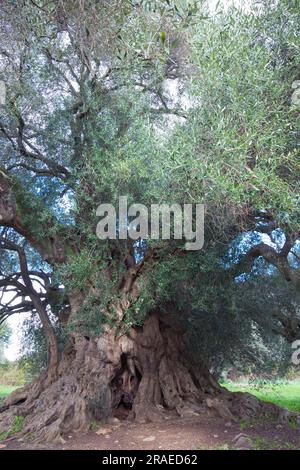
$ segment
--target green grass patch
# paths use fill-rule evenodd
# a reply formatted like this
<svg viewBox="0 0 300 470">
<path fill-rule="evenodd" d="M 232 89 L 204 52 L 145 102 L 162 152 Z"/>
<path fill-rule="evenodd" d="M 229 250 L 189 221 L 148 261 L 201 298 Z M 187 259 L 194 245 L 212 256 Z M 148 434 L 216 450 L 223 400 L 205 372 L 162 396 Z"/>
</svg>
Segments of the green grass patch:
<svg viewBox="0 0 300 470">
<path fill-rule="evenodd" d="M 251 393 L 260 399 L 269 402 L 271 402 L 280 406 L 288 409 L 291 411 L 300 412 L 300 379 L 295 381 L 291 381 L 283 384 L 270 383 L 269 385 L 265 385 L 260 388 L 259 386 L 255 386 L 255 387 L 250 384 L 238 384 L 226 382 L 223 384 L 228 390 L 233 391 L 239 391 Z"/>
<path fill-rule="evenodd" d="M 5 398 L 7 396 L 13 391 L 18 388 L 20 387 L 16 386 L 4 385 L 0 384 L 0 400 Z"/>
</svg>

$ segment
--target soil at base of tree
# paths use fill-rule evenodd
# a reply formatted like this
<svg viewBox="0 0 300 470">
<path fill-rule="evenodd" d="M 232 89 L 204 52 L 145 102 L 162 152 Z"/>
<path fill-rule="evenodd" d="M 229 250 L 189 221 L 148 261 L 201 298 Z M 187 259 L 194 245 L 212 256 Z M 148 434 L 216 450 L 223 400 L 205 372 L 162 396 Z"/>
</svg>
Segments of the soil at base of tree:
<svg viewBox="0 0 300 470">
<path fill-rule="evenodd" d="M 300 429 L 293 429 L 288 425 L 282 425 L 271 422 L 265 422 L 252 424 L 236 423 L 229 426 L 222 419 L 203 416 L 195 416 L 191 418 L 179 418 L 169 417 L 162 422 L 158 423 L 141 424 L 123 420 L 112 419 L 109 423 L 104 424 L 89 432 L 76 434 L 72 433 L 64 437 L 65 442 L 60 444 L 38 444 L 27 442 L 24 438 L 18 439 L 17 437 L 3 441 L 1 445 L 7 445 L 2 450 L 17 450 L 40 449 L 63 450 L 177 450 L 234 449 L 233 440 L 238 434 L 242 433 L 250 437 L 252 442 L 252 449 L 256 450 L 283 449 L 295 450 L 300 448 Z"/>
</svg>

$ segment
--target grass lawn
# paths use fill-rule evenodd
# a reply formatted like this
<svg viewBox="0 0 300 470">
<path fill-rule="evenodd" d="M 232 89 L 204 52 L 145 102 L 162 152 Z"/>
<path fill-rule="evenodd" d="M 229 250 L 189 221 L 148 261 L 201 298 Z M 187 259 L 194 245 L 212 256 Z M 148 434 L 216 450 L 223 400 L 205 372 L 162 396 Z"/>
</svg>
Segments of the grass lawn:
<svg viewBox="0 0 300 470">
<path fill-rule="evenodd" d="M 286 408 L 292 411 L 300 412 L 300 379 L 295 381 L 290 381 L 289 383 L 281 385 L 273 385 L 269 387 L 264 387 L 260 389 L 255 389 L 247 384 L 235 384 L 227 382 L 223 384 L 226 388 L 232 391 L 239 391 L 248 392 L 252 394 L 265 401 L 273 402 L 278 405 Z"/>
<path fill-rule="evenodd" d="M 0 400 L 5 398 L 8 395 L 14 390 L 19 387 L 15 386 L 11 386 L 5 385 L 0 384 Z"/>
</svg>

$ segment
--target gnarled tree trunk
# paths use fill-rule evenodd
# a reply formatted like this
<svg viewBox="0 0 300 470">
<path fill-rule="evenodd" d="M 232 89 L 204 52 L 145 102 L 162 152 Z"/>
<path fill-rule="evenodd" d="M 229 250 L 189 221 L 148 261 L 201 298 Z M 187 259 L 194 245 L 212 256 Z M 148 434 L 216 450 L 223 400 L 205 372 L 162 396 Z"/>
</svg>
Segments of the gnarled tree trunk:
<svg viewBox="0 0 300 470">
<path fill-rule="evenodd" d="M 45 441 L 58 441 L 71 431 L 87 431 L 91 420 L 101 420 L 119 413 L 122 409 L 122 415 L 144 422 L 164 419 L 165 413 L 171 413 L 177 416 L 195 415 L 202 412 L 214 413 L 228 421 L 264 413 L 273 413 L 280 417 L 280 410 L 274 405 L 264 403 L 247 394 L 231 393 L 219 386 L 204 364 L 194 363 L 187 357 L 184 337 L 180 331 L 168 324 L 165 318 L 153 313 L 146 320 L 142 327 L 132 329 L 126 334 L 116 336 L 115 330 L 109 329 L 97 339 L 87 337 L 73 336 L 66 347 L 55 379 L 50 383 L 41 377 L 33 384 L 13 393 L 6 399 L 0 415 L 0 432 L 8 430 L 17 415 L 25 417 L 23 433 L 30 434 L 30 438 Z"/>
</svg>

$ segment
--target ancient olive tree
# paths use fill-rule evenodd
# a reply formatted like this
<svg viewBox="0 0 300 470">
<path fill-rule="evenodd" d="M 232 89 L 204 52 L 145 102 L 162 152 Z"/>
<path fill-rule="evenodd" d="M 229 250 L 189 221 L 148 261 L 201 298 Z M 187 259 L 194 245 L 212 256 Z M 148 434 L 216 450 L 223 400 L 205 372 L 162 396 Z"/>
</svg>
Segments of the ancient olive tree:
<svg viewBox="0 0 300 470">
<path fill-rule="evenodd" d="M 294 143 L 293 116 L 288 99 L 289 86 L 282 72 L 291 64 L 270 63 L 270 55 L 281 57 L 277 49 L 270 51 L 268 38 L 260 37 L 271 18 L 275 45 L 282 12 L 273 7 L 260 17 L 233 10 L 213 19 L 206 10 L 186 2 L 80 1 L 6 1 L 1 2 L 1 77 L 6 83 L 6 104 L 0 108 L 0 210 L 1 288 L 6 294 L 1 305 L 2 318 L 30 310 L 40 318 L 48 346 L 48 367 L 35 381 L 10 395 L 1 407 L 0 429 L 7 429 L 17 414 L 25 417 L 23 431 L 43 440 L 58 439 L 71 429 L 77 431 L 87 429 L 91 419 L 108 417 L 118 406 L 125 406 L 137 420 L 160 419 L 166 409 L 181 416 L 213 408 L 227 419 L 273 408 L 241 394 L 230 394 L 219 386 L 210 371 L 209 342 L 195 358 L 191 346 L 191 332 L 200 332 L 192 340 L 197 343 L 218 334 L 218 319 L 223 318 L 235 340 L 242 328 L 237 319 L 233 322 L 226 293 L 229 275 L 220 261 L 227 244 L 243 231 L 259 229 L 271 215 L 288 235 L 283 250 L 297 238 L 298 197 L 299 181 L 294 174 L 299 170 Z M 99 241 L 96 235 L 96 209 L 101 202 L 117 205 L 120 195 L 128 197 L 129 203 L 185 203 L 206 202 L 204 250 L 190 254 L 184 248 L 184 241 L 118 240 Z M 50 314 L 55 314 L 68 333 L 65 348 L 60 356 Z M 277 256 L 270 257 L 264 245 L 252 247 L 251 256 L 263 256 L 277 266 Z M 291 10 L 287 28 L 294 24 L 294 14 Z M 282 262 L 277 268 L 284 274 L 288 272 Z M 229 348 L 223 334 L 222 348 Z"/>
</svg>

